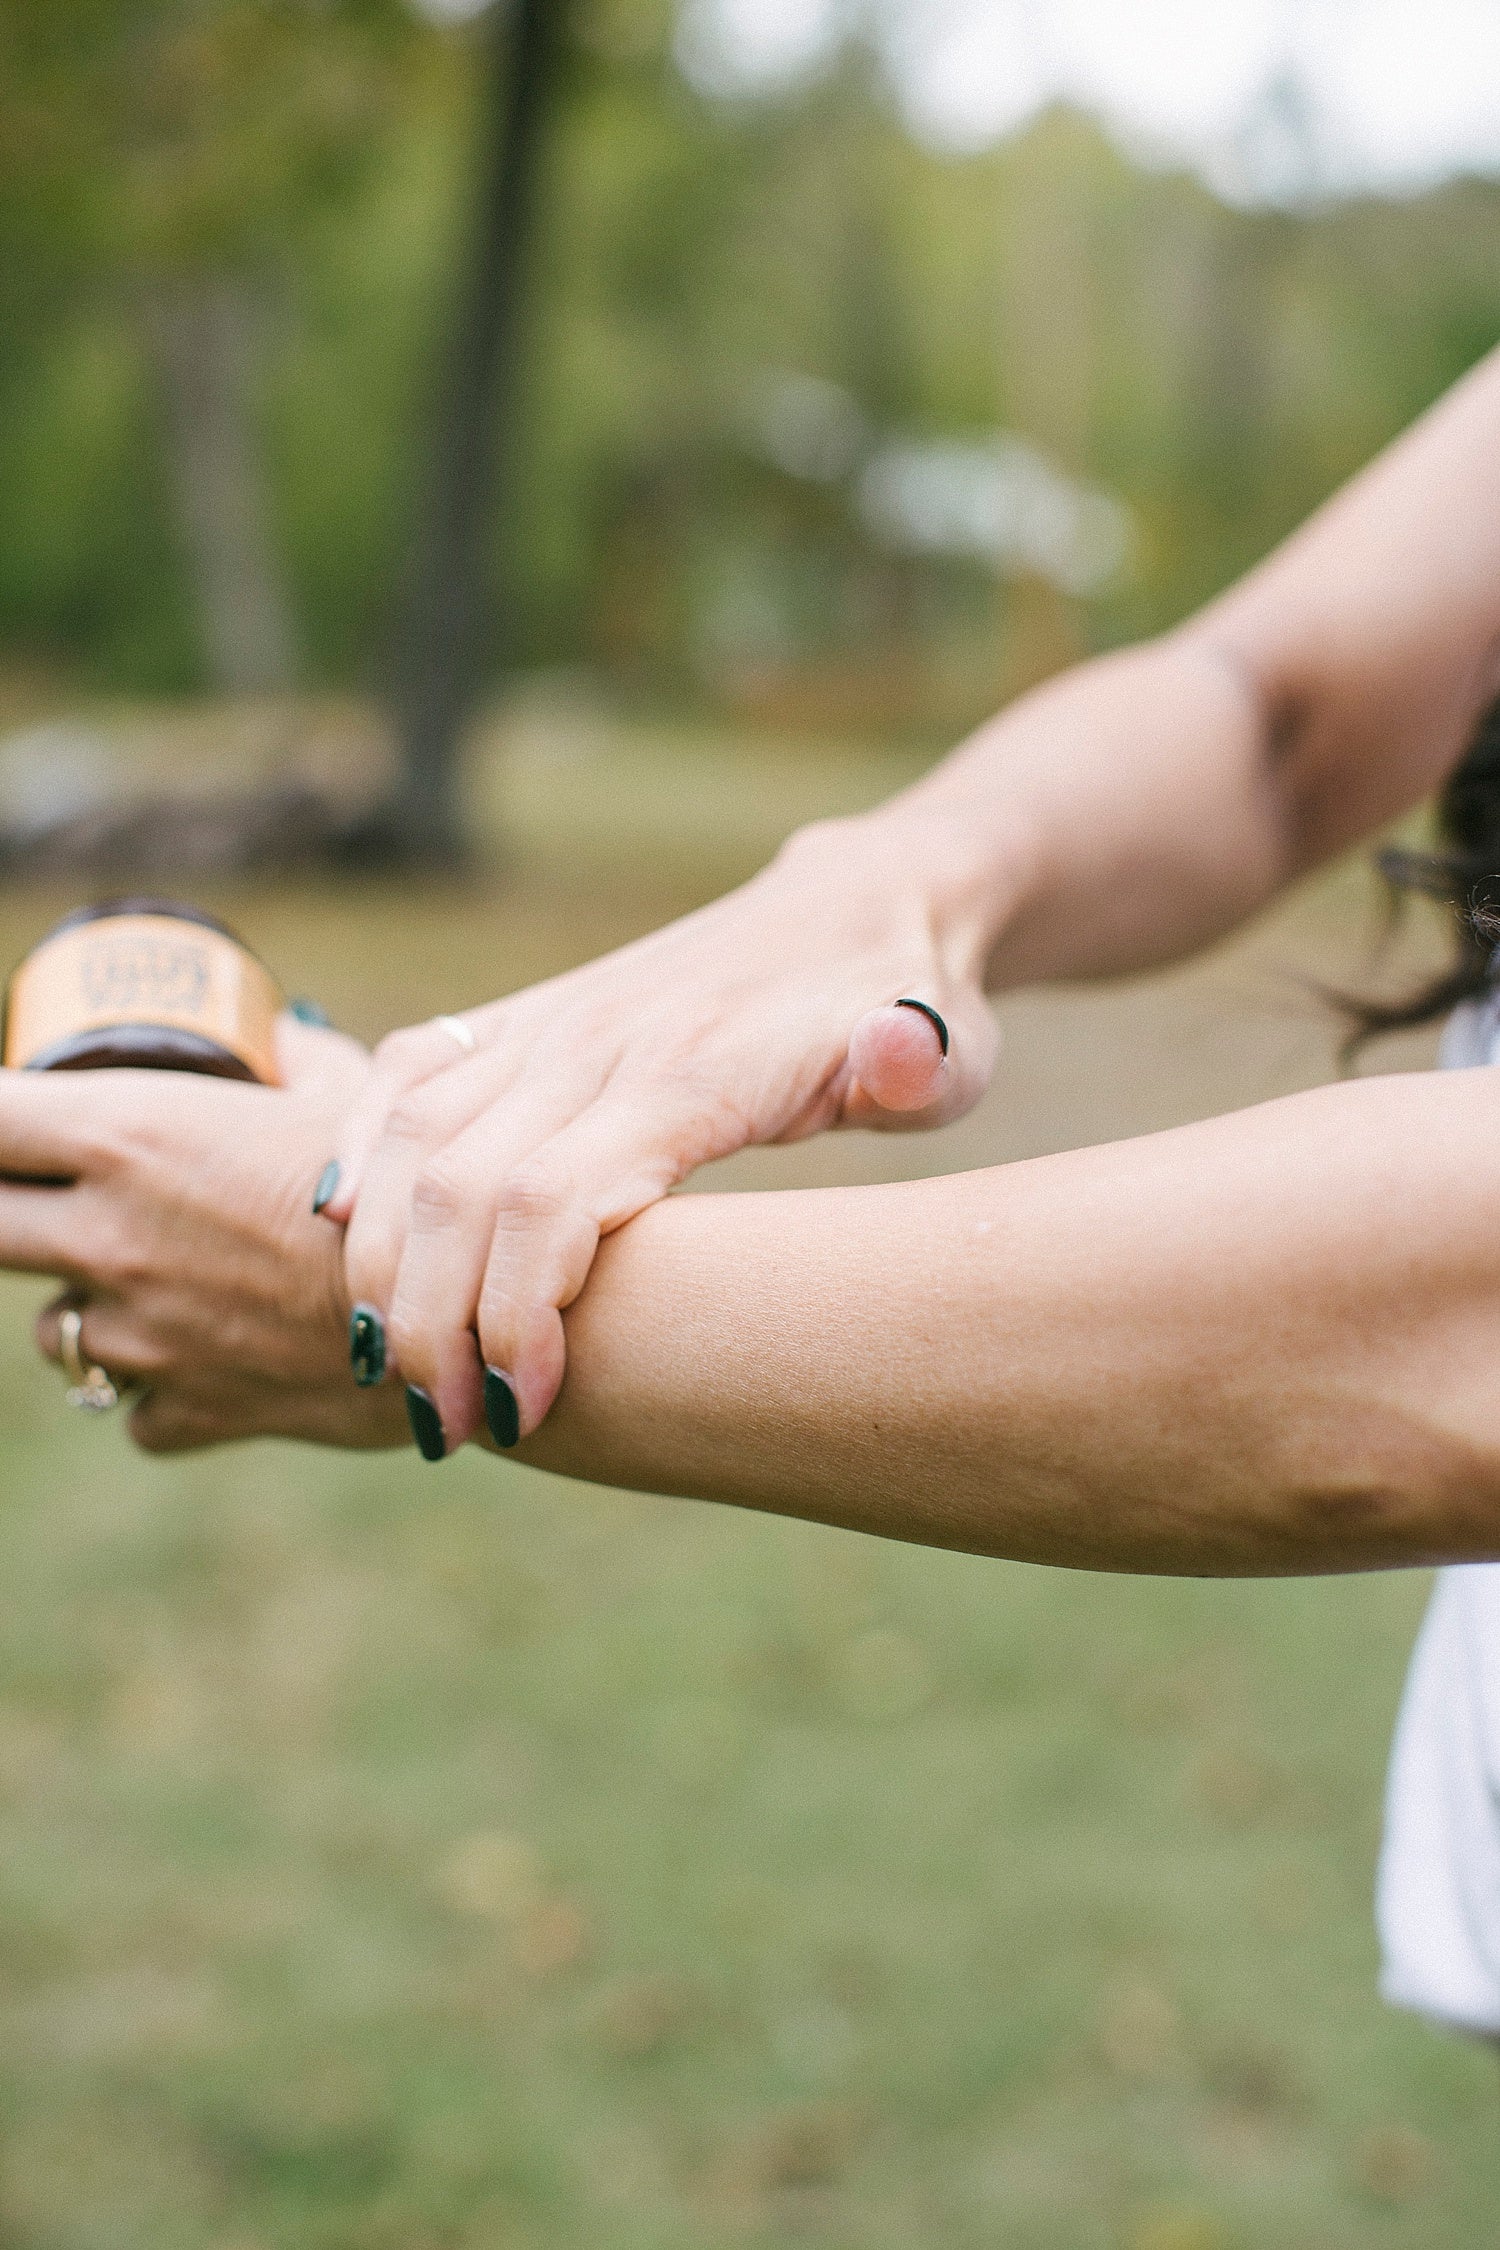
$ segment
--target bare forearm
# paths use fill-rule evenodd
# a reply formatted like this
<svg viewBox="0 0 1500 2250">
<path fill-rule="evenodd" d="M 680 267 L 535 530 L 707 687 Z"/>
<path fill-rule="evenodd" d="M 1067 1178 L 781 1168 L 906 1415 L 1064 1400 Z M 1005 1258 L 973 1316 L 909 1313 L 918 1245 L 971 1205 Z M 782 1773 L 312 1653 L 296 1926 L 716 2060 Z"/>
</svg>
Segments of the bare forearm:
<svg viewBox="0 0 1500 2250">
<path fill-rule="evenodd" d="M 522 1456 L 573 1475 L 791 1513 L 899 1538 L 1079 1567 L 1234 1575 L 1361 1568 L 1500 1553 L 1500 1439 L 1494 1407 L 1500 1335 L 1500 1166 L 1493 1157 L 1495 1095 L 1487 1073 L 1342 1086 L 1148 1140 L 918 1185 L 791 1195 L 679 1198 L 646 1214 L 611 1241 L 569 1323 L 569 1375 L 556 1411 Z"/>
<path fill-rule="evenodd" d="M 1500 687 L 1500 355 L 1493 355 L 1255 571 L 1167 638 L 1078 668 L 1014 704 L 912 789 L 838 839 L 835 863 L 846 875 L 897 858 L 908 881 L 924 886 L 938 927 L 978 911 L 990 985 L 1129 972 L 1190 951 L 1246 919 L 1284 884 L 1426 797 L 1460 757 L 1479 713 Z"/>
<path fill-rule="evenodd" d="M 1030 982 L 1126 973 L 1172 959 L 1216 938 L 1259 909 L 1295 869 L 1286 803 L 1268 741 L 1264 714 L 1246 671 L 1195 634 L 1182 634 L 1090 662 L 1021 699 L 873 821 L 900 825 L 908 854 L 931 857 L 934 891 L 941 900 L 953 869 L 979 865 L 994 910 L 986 932 L 985 979 L 993 990 Z"/>
</svg>

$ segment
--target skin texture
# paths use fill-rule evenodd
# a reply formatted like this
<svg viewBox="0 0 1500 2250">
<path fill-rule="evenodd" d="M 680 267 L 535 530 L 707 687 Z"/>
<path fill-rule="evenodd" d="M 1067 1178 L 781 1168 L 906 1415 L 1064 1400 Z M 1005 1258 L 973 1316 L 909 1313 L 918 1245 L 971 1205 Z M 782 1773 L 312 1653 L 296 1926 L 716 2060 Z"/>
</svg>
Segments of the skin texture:
<svg viewBox="0 0 1500 2250">
<path fill-rule="evenodd" d="M 434 1399 L 452 1445 L 480 1426 L 480 1382 L 472 1341 L 514 1384 L 526 1433 L 547 1414 L 566 1364 L 561 1312 L 582 1290 L 600 1241 L 710 1157 L 847 1123 L 907 1128 L 945 1122 L 978 1097 L 995 1060 L 985 989 L 1135 970 L 1191 952 L 1253 913 L 1285 883 L 1419 800 L 1451 769 L 1500 677 L 1500 357 L 1492 357 L 1247 579 L 1167 639 L 1082 667 L 1014 705 L 918 785 L 869 816 L 804 830 L 756 881 L 702 913 L 557 981 L 471 1012 L 475 1054 L 430 1024 L 388 1040 L 338 1142 L 342 1181 L 327 1216 L 346 1225 L 349 1292 L 385 1312 L 400 1367 Z M 954 1031 L 946 1064 L 933 1034 L 891 1002 L 906 994 L 935 1004 Z"/>
<path fill-rule="evenodd" d="M 1491 360 L 1250 579 L 1167 641 L 1086 667 L 1017 705 L 916 788 L 865 819 L 805 831 L 758 881 L 685 924 L 472 1019 L 486 1042 L 472 1058 L 428 1026 L 365 1077 L 345 1047 L 314 1049 L 288 1093 L 102 1073 L 86 1084 L 0 1077 L 0 1165 L 80 1183 L 0 1194 L 0 1258 L 87 1290 L 86 1350 L 152 1386 L 135 1419 L 142 1442 L 173 1447 L 272 1429 L 353 1444 L 397 1438 L 394 1384 L 360 1395 L 349 1383 L 343 1321 L 352 1297 L 390 1312 L 393 1370 L 434 1397 L 451 1446 L 477 1426 L 481 1357 L 516 1374 L 526 1458 L 575 1474 L 795 1512 L 908 1538 L 1115 1569 L 1244 1571 L 1348 1568 L 1500 1552 L 1494 1450 L 1499 1194 L 1492 1073 L 1355 1083 L 1139 1143 L 914 1186 L 789 1197 L 652 1199 L 709 1153 L 857 1119 L 914 1124 L 957 1113 L 981 1088 L 995 1049 L 981 985 L 1125 971 L 1193 949 L 1245 918 L 1283 882 L 1426 793 L 1455 761 L 1495 684 L 1500 612 L 1500 360 Z M 306 1211 L 332 1145 L 359 1189 L 339 1288 L 339 1231 Z M 934 1003 L 954 1030 L 946 1065 L 929 1024 L 891 1004 L 906 992 Z M 420 1051 L 425 1058 L 368 1164 L 372 1125 Z"/>
</svg>

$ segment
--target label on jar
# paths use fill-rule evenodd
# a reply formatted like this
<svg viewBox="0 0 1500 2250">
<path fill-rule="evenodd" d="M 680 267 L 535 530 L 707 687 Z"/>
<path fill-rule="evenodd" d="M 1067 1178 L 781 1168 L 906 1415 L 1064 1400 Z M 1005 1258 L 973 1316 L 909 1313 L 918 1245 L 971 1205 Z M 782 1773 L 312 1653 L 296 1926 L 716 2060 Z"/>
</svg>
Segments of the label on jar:
<svg viewBox="0 0 1500 2250">
<path fill-rule="evenodd" d="M 15 971 L 7 997 L 4 1063 L 22 1069 L 66 1040 L 128 1026 L 158 1027 L 197 1035 L 226 1048 L 264 1083 L 277 1083 L 275 1024 L 284 999 L 273 978 L 260 962 L 226 933 L 170 916 L 120 914 L 64 928 L 38 946 Z"/>
</svg>

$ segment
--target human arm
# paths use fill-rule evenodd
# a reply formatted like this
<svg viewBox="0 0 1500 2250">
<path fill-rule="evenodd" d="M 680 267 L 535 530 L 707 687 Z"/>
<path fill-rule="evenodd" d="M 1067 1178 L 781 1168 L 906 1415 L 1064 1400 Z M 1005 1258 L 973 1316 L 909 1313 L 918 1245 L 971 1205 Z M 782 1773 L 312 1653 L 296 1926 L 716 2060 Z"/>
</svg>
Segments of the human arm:
<svg viewBox="0 0 1500 2250">
<path fill-rule="evenodd" d="M 1168 962 L 1233 929 L 1283 887 L 1422 800 L 1454 767 L 1500 685 L 1500 352 L 1493 354 L 1241 582 L 1163 639 L 1076 669 L 1010 708 L 888 809 L 966 795 L 1008 822 L 1021 875 L 986 965 L 989 988 L 1117 974 Z"/>
<path fill-rule="evenodd" d="M 570 1476 L 703 1497 L 986 1554 L 1113 1570 L 1237 1575 L 1360 1568 L 1500 1556 L 1500 1072 L 1480 1070 L 1350 1082 L 1137 1141 L 891 1188 L 672 1197 L 611 1238 L 568 1321 L 569 1372 L 553 1416 L 521 1447 L 521 1459 Z M 343 1356 L 345 1311 L 328 1245 L 294 1190 L 332 1099 L 332 1084 L 273 1090 L 120 1071 L 69 1080 L 0 1072 L 0 1158 L 9 1172 L 75 1179 L 72 1188 L 0 1183 L 0 1264 L 59 1275 L 81 1296 L 86 1352 L 147 1387 L 132 1416 L 137 1440 L 165 1452 L 266 1432 L 359 1447 L 405 1435 L 396 1386 L 356 1391 Z M 56 1352 L 56 1314 L 46 1315 L 41 1342 Z"/>
<path fill-rule="evenodd" d="M 589 1287 L 568 1315 L 568 1373 L 554 1411 L 520 1458 L 571 1476 L 728 1502 L 978 1553 L 1107 1570 L 1223 1575 L 1317 1572 L 1500 1557 L 1500 1075 L 1474 1071 L 1349 1082 L 1144 1139 L 920 1183 L 786 1194 L 678 1197 L 646 1213 L 603 1246 Z"/>
<path fill-rule="evenodd" d="M 924 1126 L 958 1114 L 986 1082 L 994 1049 L 982 988 L 1134 970 L 1198 947 L 1257 910 L 1282 884 L 1422 797 L 1455 761 L 1495 686 L 1500 606 L 1500 356 L 1489 360 L 1240 586 L 1163 640 L 1085 666 L 1017 703 L 918 785 L 867 816 L 802 831 L 756 881 L 702 913 L 580 971 L 469 1014 L 480 1051 L 466 1059 L 431 1025 L 396 1035 L 340 1143 L 351 1290 L 387 1313 L 395 1360 L 438 1401 L 450 1445 L 478 1426 L 481 1358 L 511 1377 L 526 1430 L 546 1412 L 565 1360 L 559 1312 L 580 1290 L 599 1240 L 709 1157 L 843 1123 Z M 946 1064 L 922 1020 L 889 1004 L 905 993 L 938 1007 L 955 1035 Z"/>
</svg>

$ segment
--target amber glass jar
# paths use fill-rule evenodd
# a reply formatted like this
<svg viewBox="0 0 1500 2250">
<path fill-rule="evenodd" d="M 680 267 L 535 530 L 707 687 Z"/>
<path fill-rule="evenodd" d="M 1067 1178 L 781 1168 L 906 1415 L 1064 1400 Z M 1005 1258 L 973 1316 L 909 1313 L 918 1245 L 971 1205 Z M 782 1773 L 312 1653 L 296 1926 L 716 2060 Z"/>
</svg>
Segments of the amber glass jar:
<svg viewBox="0 0 1500 2250">
<path fill-rule="evenodd" d="M 7 988 L 3 1053 L 5 1066 L 39 1071 L 125 1067 L 176 1070 L 265 1083 L 277 1082 L 275 1021 L 285 999 L 268 970 L 226 925 L 196 907 L 153 897 L 126 897 L 81 908 L 62 919 L 17 967 Z"/>
</svg>

